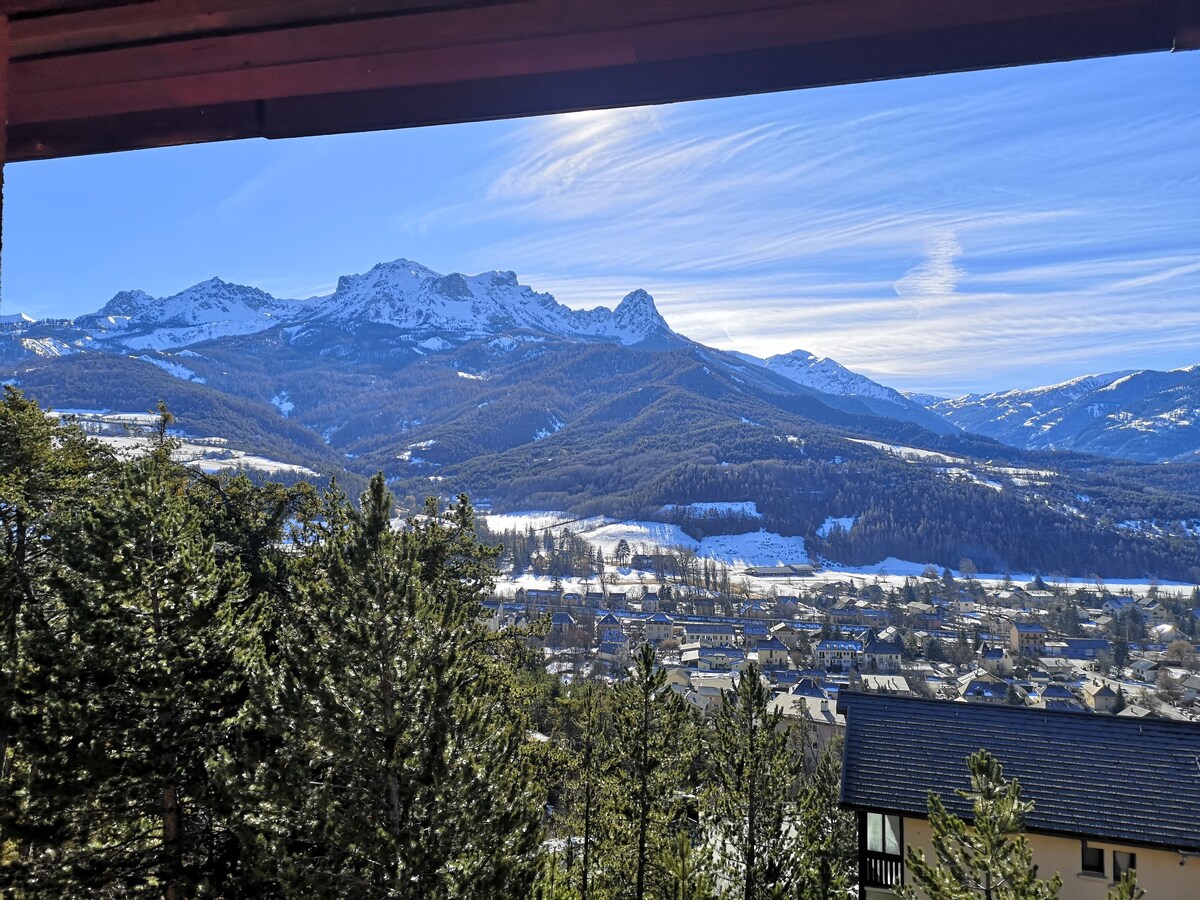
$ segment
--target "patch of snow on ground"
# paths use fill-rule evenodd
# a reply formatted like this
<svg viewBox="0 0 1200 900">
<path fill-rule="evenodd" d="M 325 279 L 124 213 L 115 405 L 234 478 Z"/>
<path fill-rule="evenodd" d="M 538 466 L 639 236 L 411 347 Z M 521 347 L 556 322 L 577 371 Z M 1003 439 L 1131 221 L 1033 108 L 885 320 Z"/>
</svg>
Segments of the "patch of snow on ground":
<svg viewBox="0 0 1200 900">
<path fill-rule="evenodd" d="M 486 376 L 459 371 L 455 372 L 459 377 L 470 380 L 483 381 L 487 380 Z"/>
<path fill-rule="evenodd" d="M 989 467 L 989 471 L 996 474 L 1011 476 L 1024 477 L 1027 479 L 1047 479 L 1056 477 L 1058 473 L 1048 470 L 1041 470 L 1017 467 L 995 466 Z"/>
<path fill-rule="evenodd" d="M 551 416 L 551 421 L 549 429 L 539 429 L 533 436 L 533 441 L 539 441 L 561 430 L 566 424 L 560 420 L 555 416 Z"/>
<path fill-rule="evenodd" d="M 901 445 L 890 444 L 862 439 L 848 439 L 853 442 L 875 448 L 909 460 L 930 460 L 947 463 L 961 463 L 965 461 L 961 458 L 933 451 Z"/>
<path fill-rule="evenodd" d="M 806 564 L 809 559 L 803 537 L 799 536 L 784 537 L 776 533 L 761 530 L 757 532 L 737 535 L 710 535 L 701 540 L 698 555 L 724 562 L 731 566 L 770 566 L 790 564 Z"/>
<path fill-rule="evenodd" d="M 441 351 L 449 348 L 453 345 L 443 339 L 438 337 L 431 337 L 418 343 L 418 346 L 431 351 Z"/>
<path fill-rule="evenodd" d="M 834 563 L 828 563 L 826 567 L 827 571 L 843 574 L 874 575 L 893 576 L 903 578 L 919 576 L 929 568 L 931 564 L 900 560 L 894 557 L 889 557 L 877 563 L 865 566 L 851 566 Z M 942 571 L 941 567 L 933 566 L 938 572 Z"/>
<path fill-rule="evenodd" d="M 25 349 L 40 357 L 57 357 L 71 354 L 76 351 L 67 344 L 54 338 L 23 338 L 20 342 Z"/>
<path fill-rule="evenodd" d="M 983 478 L 971 471 L 963 468 L 952 467 L 941 470 L 951 479 L 962 478 L 998 491 L 1004 490 L 1002 483 L 996 481 Z"/>
<path fill-rule="evenodd" d="M 501 532 L 513 530 L 523 532 L 532 527 L 537 530 L 568 522 L 573 518 L 566 513 L 559 511 L 522 511 L 503 514 L 490 514 L 481 517 L 491 531 L 496 532 Z"/>
<path fill-rule="evenodd" d="M 291 474 L 307 477 L 317 477 L 319 473 L 304 466 L 286 463 L 228 448 L 224 438 L 210 437 L 182 439 L 172 458 L 188 466 L 210 474 L 238 469 L 253 470 L 270 475 Z M 126 435 L 99 435 L 96 439 L 114 448 L 117 453 L 127 458 L 139 456 L 150 451 L 152 444 L 152 437 L 145 433 Z"/>
<path fill-rule="evenodd" d="M 856 515 L 848 517 L 829 517 L 818 528 L 816 532 L 818 536 L 823 538 L 827 537 L 835 530 L 840 530 L 848 533 L 853 527 L 857 519 Z"/>
<path fill-rule="evenodd" d="M 202 384 L 206 383 L 206 379 L 184 366 L 153 357 L 147 356 L 140 356 L 135 358 L 154 365 L 173 377 L 188 381 Z"/>
<path fill-rule="evenodd" d="M 678 525 L 645 521 L 616 522 L 607 521 L 589 529 L 577 532 L 582 539 L 602 549 L 607 558 L 613 554 L 621 540 L 625 540 L 633 553 L 645 552 L 650 553 L 663 549 L 681 548 L 697 550 L 700 544 L 682 531 Z"/>
<path fill-rule="evenodd" d="M 294 403 L 289 400 L 287 391 L 282 391 L 272 398 L 271 403 L 278 409 L 282 416 L 287 417 L 294 408 Z"/>
<path fill-rule="evenodd" d="M 662 508 L 666 511 L 679 510 L 690 516 L 705 518 L 740 517 L 762 518 L 762 514 L 758 512 L 755 501 L 731 501 L 729 502 L 698 502 L 684 505 L 668 504 Z"/>
</svg>

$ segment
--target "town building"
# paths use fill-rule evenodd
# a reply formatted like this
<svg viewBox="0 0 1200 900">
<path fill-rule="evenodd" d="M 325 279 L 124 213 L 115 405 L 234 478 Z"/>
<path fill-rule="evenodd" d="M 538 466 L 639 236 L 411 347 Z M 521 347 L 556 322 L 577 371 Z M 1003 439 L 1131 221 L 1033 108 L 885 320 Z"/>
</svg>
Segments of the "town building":
<svg viewBox="0 0 1200 900">
<path fill-rule="evenodd" d="M 1010 637 L 1010 649 L 1017 656 L 1036 657 L 1045 655 L 1047 635 L 1046 628 L 1039 623 L 1023 621 L 1014 621 L 1011 626 Z"/>
<path fill-rule="evenodd" d="M 828 639 L 817 642 L 814 653 L 817 666 L 827 670 L 845 672 L 857 666 L 859 655 L 862 651 L 863 646 L 861 642 L 856 640 L 841 640 Z"/>
<path fill-rule="evenodd" d="M 847 718 L 841 804 L 858 815 L 860 840 L 860 900 L 894 898 L 893 885 L 908 883 L 903 848 L 915 846 L 934 857 L 927 814 L 927 793 L 936 792 L 953 814 L 970 815 L 971 804 L 955 792 L 968 786 L 967 757 L 983 747 L 1003 764 L 1005 777 L 1019 781 L 1023 799 L 1035 804 L 1024 820 L 1034 861 L 1044 878 L 1056 872 L 1063 876 L 1062 900 L 1102 900 L 1123 869 L 1136 869 L 1138 882 L 1150 898 L 1196 898 L 1200 879 L 1200 724 L 1157 719 L 1092 715 L 864 694 L 840 694 L 836 710 Z"/>
</svg>

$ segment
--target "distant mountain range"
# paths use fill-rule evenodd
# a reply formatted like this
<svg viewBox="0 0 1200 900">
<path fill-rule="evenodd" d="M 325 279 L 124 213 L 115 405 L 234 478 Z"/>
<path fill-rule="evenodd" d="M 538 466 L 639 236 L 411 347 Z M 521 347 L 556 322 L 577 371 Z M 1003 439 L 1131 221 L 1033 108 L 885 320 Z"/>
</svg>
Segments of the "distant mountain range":
<svg viewBox="0 0 1200 900">
<path fill-rule="evenodd" d="M 1199 371 L 1121 373 L 1039 390 L 957 398 L 909 397 L 802 349 L 765 359 L 705 347 L 671 330 L 646 291 L 632 290 L 614 309 L 572 310 L 506 272 L 443 275 L 403 258 L 341 279 L 330 295 L 293 301 L 214 278 L 166 298 L 122 291 L 95 313 L 68 320 L 0 319 L 0 376 L 55 408 L 143 412 L 164 398 L 185 432 L 323 474 L 355 479 L 382 469 L 402 497 L 465 490 L 484 503 L 646 517 L 694 503 L 755 501 L 762 518 L 743 526 L 804 535 L 813 552 L 859 565 L 890 556 L 955 566 L 967 556 L 982 570 L 1049 571 L 1200 574 L 1200 543 L 1188 536 L 1200 512 L 1200 439 L 1195 428 Z M 1167 470 L 1080 454 L 1176 461 Z M 818 533 L 829 516 L 854 518 L 852 530 Z M 690 529 L 719 527 L 680 519 Z"/>
<path fill-rule="evenodd" d="M 1170 371 L 1143 370 L 1084 376 L 1057 385 L 950 399 L 909 397 L 964 430 L 985 435 L 1016 447 L 1028 449 L 1063 449 L 1145 461 L 1192 460 L 1200 458 L 1200 364 Z"/>
</svg>

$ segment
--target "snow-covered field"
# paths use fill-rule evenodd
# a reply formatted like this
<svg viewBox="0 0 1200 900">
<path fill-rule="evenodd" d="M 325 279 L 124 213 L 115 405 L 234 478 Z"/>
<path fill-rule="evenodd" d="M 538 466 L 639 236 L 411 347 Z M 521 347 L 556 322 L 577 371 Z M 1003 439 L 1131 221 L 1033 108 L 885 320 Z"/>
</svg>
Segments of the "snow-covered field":
<svg viewBox="0 0 1200 900">
<path fill-rule="evenodd" d="M 202 384 L 206 382 L 205 378 L 182 365 L 155 357 L 147 356 L 138 356 L 137 359 L 153 365 L 173 376 L 184 380 Z"/>
<path fill-rule="evenodd" d="M 290 474 L 316 478 L 320 474 L 306 467 L 287 463 L 229 448 L 224 437 L 191 437 L 182 439 L 173 457 L 180 462 L 209 474 L 240 469 L 257 471 L 267 475 Z M 63 418 L 71 418 L 96 439 L 113 448 L 120 454 L 128 458 L 149 452 L 151 439 L 148 430 L 158 421 L 156 414 L 116 412 L 90 409 L 61 409 L 50 413 Z"/>
<path fill-rule="evenodd" d="M 761 530 L 757 532 L 735 535 L 716 535 L 704 537 L 698 555 L 723 562 L 736 570 L 748 566 L 772 566 L 790 564 L 806 564 L 809 559 L 802 536 L 785 536 Z"/>
<path fill-rule="evenodd" d="M 850 439 L 852 442 L 872 447 L 908 460 L 935 461 L 951 464 L 965 462 L 962 458 L 924 449 L 884 443 L 862 439 Z"/>
<path fill-rule="evenodd" d="M 852 529 L 858 518 L 854 516 L 848 517 L 828 517 L 817 530 L 817 535 L 822 538 L 826 537 L 835 530 L 840 530 L 848 532 Z"/>
<path fill-rule="evenodd" d="M 550 511 L 527 512 L 487 515 L 483 517 L 489 529 L 495 531 L 536 529 L 569 529 L 604 552 L 606 557 L 612 557 L 621 541 L 626 541 L 632 553 L 650 553 L 681 548 L 694 551 L 701 557 L 714 559 L 734 568 L 808 562 L 808 557 L 802 536 L 787 537 L 762 530 L 744 534 L 707 536 L 701 542 L 687 535 L 678 525 L 651 521 L 618 521 L 600 517 L 581 520 L 573 519 L 565 513 Z"/>
<path fill-rule="evenodd" d="M 919 577 L 931 570 L 942 573 L 942 566 L 890 557 L 871 565 L 853 566 L 823 561 L 814 576 L 781 579 L 749 577 L 742 574 L 747 567 L 800 564 L 810 561 L 802 536 L 785 537 L 765 530 L 735 535 L 711 535 L 698 542 L 683 532 L 677 525 L 646 521 L 620 521 L 599 517 L 578 520 L 560 511 L 530 511 L 482 516 L 492 531 L 536 529 L 569 529 L 600 549 L 610 559 L 620 541 L 625 540 L 634 554 L 682 548 L 728 565 L 741 584 L 756 594 L 764 596 L 828 582 L 847 580 L 902 585 L 906 579 Z M 1035 573 L 975 573 L 975 580 L 997 587 L 1008 577 L 1015 585 L 1034 581 Z M 517 579 L 504 579 L 498 590 L 509 594 L 518 587 L 550 587 L 551 578 L 523 575 Z M 1152 586 L 1145 579 L 1105 580 L 1107 588 L 1143 594 Z M 1094 577 L 1043 576 L 1047 582 L 1072 587 L 1095 587 Z M 616 570 L 619 590 L 644 582 L 644 574 L 626 567 Z M 852 528 L 856 517 L 828 518 L 821 528 L 824 533 L 835 527 Z M 595 580 L 566 579 L 563 586 L 568 590 L 595 589 Z M 1159 581 L 1158 588 L 1190 590 L 1191 585 L 1177 582 Z M 955 578 L 966 578 L 961 572 L 951 570 Z"/>
<path fill-rule="evenodd" d="M 597 519 L 580 525 L 592 525 L 587 531 L 571 526 L 583 539 L 603 550 L 606 557 L 612 556 L 621 540 L 626 541 L 633 552 L 653 553 L 661 550 L 678 549 L 698 550 L 700 546 L 697 541 L 684 533 L 678 525 L 646 521 L 616 522 L 604 519 Z"/>
</svg>

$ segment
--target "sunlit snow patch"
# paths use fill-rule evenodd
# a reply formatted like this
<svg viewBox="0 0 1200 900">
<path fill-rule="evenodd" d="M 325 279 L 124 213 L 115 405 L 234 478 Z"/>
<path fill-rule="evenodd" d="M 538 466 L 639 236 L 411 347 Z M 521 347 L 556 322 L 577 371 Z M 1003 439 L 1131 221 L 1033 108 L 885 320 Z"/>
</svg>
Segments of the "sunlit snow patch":
<svg viewBox="0 0 1200 900">
<path fill-rule="evenodd" d="M 769 566 L 807 563 L 809 559 L 803 536 L 781 536 L 775 532 L 760 531 L 738 535 L 714 535 L 706 537 L 701 541 L 698 555 L 724 562 L 731 566 Z"/>
<path fill-rule="evenodd" d="M 872 447 L 910 461 L 935 461 L 947 463 L 961 463 L 965 461 L 961 458 L 933 451 L 901 445 L 890 444 L 862 439 L 851 439 L 852 442 Z"/>
<path fill-rule="evenodd" d="M 294 403 L 290 400 L 286 391 L 282 391 L 272 398 L 271 402 L 279 411 L 282 416 L 287 417 L 294 408 Z"/>
<path fill-rule="evenodd" d="M 184 366 L 153 357 L 147 356 L 142 356 L 133 358 L 152 364 L 172 376 L 184 380 L 202 384 L 206 382 L 206 379 Z"/>
<path fill-rule="evenodd" d="M 852 529 L 856 521 L 857 517 L 851 516 L 849 517 L 829 517 L 818 528 L 816 532 L 818 536 L 823 538 L 828 537 L 830 533 L 837 530 L 848 532 Z"/>
</svg>

